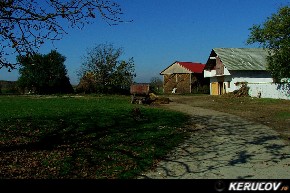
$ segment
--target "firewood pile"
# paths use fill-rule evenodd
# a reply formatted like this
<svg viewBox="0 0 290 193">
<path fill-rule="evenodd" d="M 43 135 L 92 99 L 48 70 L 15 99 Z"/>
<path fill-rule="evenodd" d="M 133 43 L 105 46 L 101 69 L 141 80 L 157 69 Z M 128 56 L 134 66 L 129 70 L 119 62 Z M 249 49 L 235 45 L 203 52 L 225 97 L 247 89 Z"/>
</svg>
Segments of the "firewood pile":
<svg viewBox="0 0 290 193">
<path fill-rule="evenodd" d="M 239 89 L 235 91 L 234 92 L 235 96 L 240 97 L 245 97 L 249 96 L 249 87 L 245 84 L 243 84 L 240 89 Z"/>
<path fill-rule="evenodd" d="M 233 91 L 233 95 L 237 97 L 245 97 L 249 96 L 249 86 L 248 88 L 247 84 L 242 84 L 241 88 L 237 90 Z"/>
</svg>

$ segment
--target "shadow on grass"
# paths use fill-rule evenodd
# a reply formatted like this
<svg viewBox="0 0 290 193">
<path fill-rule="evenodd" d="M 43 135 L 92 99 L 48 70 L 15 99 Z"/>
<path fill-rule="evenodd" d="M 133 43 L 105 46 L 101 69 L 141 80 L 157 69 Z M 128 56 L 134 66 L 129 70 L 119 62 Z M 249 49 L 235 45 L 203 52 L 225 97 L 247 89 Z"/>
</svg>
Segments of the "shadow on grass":
<svg viewBox="0 0 290 193">
<path fill-rule="evenodd" d="M 129 109 L 122 111 L 113 113 L 98 111 L 96 110 L 89 113 L 62 114 L 62 116 L 57 116 L 46 117 L 41 120 L 34 117 L 22 117 L 6 120 L 0 131 L 2 136 L 3 142 L 0 146 L 0 160 L 1 174 L 3 178 L 112 178 L 131 178 L 142 171 L 148 169 L 154 165 L 155 161 L 165 156 L 167 152 L 183 140 L 185 136 L 184 132 L 176 128 L 181 121 L 186 121 L 187 117 L 183 115 L 179 114 L 164 113 L 164 111 L 156 111 L 142 110 L 142 116 L 137 120 Z M 25 173 L 15 172 L 15 168 L 18 170 L 22 167 L 29 171 Z M 34 167 L 27 167 L 28 161 L 36 163 Z M 53 172 L 44 172 L 50 168 L 56 168 Z M 12 163 L 14 170 L 10 169 L 9 163 Z M 19 156 L 17 163 L 15 163 L 15 156 Z"/>
</svg>

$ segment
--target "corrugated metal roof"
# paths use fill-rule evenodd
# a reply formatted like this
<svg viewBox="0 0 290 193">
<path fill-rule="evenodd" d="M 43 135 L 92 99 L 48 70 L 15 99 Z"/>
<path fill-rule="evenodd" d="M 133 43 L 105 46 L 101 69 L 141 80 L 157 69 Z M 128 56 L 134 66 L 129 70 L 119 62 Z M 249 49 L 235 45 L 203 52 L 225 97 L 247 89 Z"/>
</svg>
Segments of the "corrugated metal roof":
<svg viewBox="0 0 290 193">
<path fill-rule="evenodd" d="M 266 70 L 267 65 L 267 61 L 266 59 L 268 55 L 268 52 L 262 48 L 213 48 L 214 51 L 221 60 L 223 64 L 227 67 L 228 70 Z"/>
</svg>

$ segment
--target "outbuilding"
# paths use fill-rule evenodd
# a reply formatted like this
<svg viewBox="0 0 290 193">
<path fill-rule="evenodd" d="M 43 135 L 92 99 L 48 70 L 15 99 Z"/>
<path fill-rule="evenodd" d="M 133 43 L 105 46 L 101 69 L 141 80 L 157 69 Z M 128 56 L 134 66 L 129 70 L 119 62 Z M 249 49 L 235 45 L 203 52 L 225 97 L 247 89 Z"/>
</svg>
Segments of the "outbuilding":
<svg viewBox="0 0 290 193">
<path fill-rule="evenodd" d="M 176 61 L 173 63 L 161 72 L 160 73 L 163 77 L 163 85 L 164 93 L 177 93 L 181 94 L 192 93 L 209 93 L 209 80 L 204 78 L 203 69 L 204 71 L 205 64 L 194 62 L 184 62 Z"/>
</svg>

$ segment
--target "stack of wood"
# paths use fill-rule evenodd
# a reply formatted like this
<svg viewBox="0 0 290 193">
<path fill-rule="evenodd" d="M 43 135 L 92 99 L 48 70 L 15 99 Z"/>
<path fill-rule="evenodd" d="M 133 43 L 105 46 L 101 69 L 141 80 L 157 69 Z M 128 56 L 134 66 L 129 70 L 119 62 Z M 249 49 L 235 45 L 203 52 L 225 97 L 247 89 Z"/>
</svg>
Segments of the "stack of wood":
<svg viewBox="0 0 290 193">
<path fill-rule="evenodd" d="M 239 97 L 245 97 L 249 96 L 249 86 L 248 88 L 247 84 L 242 84 L 241 88 L 237 90 L 233 91 L 234 96 Z"/>
</svg>

